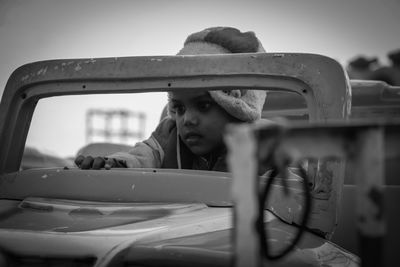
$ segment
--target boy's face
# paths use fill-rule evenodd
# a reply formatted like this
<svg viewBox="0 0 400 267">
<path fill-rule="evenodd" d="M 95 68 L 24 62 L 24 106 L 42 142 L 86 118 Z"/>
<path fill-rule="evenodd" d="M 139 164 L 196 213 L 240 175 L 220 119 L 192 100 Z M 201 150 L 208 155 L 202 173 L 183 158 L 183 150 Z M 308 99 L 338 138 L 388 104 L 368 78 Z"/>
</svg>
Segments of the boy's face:
<svg viewBox="0 0 400 267">
<path fill-rule="evenodd" d="M 202 156 L 207 154 L 223 146 L 223 135 L 225 127 L 228 123 L 238 121 L 230 115 L 211 98 L 208 92 L 201 91 L 196 93 L 190 92 L 176 92 L 170 93 L 170 98 L 172 110 L 176 113 L 176 123 L 181 139 L 184 143 L 195 155 Z"/>
</svg>

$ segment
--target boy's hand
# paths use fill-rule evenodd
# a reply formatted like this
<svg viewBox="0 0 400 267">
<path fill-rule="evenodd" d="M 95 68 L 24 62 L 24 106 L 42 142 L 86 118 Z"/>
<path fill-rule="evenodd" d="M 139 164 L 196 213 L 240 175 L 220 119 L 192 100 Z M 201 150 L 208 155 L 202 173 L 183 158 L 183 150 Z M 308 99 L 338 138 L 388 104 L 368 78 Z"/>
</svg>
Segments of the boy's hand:
<svg viewBox="0 0 400 267">
<path fill-rule="evenodd" d="M 98 157 L 94 158 L 91 156 L 87 156 L 79 155 L 75 160 L 75 164 L 81 169 L 95 169 L 97 170 L 103 168 L 107 169 L 116 168 L 125 168 L 127 167 L 125 161 L 114 159 L 116 158 Z"/>
</svg>

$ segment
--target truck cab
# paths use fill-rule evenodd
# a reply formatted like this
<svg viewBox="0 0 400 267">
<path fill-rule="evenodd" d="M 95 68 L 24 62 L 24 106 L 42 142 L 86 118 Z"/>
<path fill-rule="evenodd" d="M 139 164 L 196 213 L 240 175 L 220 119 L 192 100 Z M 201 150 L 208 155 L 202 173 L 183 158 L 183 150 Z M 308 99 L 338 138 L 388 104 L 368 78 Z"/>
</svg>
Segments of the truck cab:
<svg viewBox="0 0 400 267">
<path fill-rule="evenodd" d="M 271 180 L 267 177 L 255 177 L 241 169 L 227 173 L 172 169 L 133 169 L 83 170 L 57 162 L 55 166 L 24 169 L 20 168 L 27 136 L 35 108 L 43 98 L 103 94 L 131 94 L 180 90 L 226 90 L 238 88 L 249 88 L 269 91 L 263 115 L 267 118 L 287 116 L 301 124 L 288 127 L 308 128 L 308 133 L 321 128 L 321 136 L 326 136 L 333 125 L 341 130 L 351 126 L 354 114 L 391 114 L 399 108 L 393 97 L 398 89 L 374 82 L 372 87 L 382 89 L 379 95 L 388 96 L 388 110 L 382 111 L 380 102 L 372 112 L 375 89 L 368 93 L 367 109 L 361 103 L 357 112 L 353 104 L 367 92 L 370 84 L 349 80 L 342 66 L 333 59 L 321 55 L 288 53 L 249 54 L 200 56 L 162 56 L 57 60 L 34 62 L 20 67 L 11 75 L 1 99 L 0 114 L 0 263 L 11 266 L 62 264 L 66 266 L 209 266 L 239 266 L 257 264 L 268 266 L 334 265 L 339 263 L 359 267 L 365 255 L 346 242 L 345 229 L 355 229 L 354 222 L 343 217 L 350 212 L 341 213 L 341 207 L 349 207 L 346 196 L 346 159 L 321 158 L 320 154 L 300 160 L 308 166 L 300 169 L 307 174 L 308 182 L 294 173 Z M 273 126 L 264 124 L 271 140 L 284 136 Z M 277 147 L 267 147 L 257 155 L 264 159 L 275 153 Z M 236 190 L 251 186 L 263 188 L 268 184 L 268 189 L 262 199 L 258 190 Z M 259 226 L 256 231 L 248 225 L 252 221 L 245 218 L 257 219 Z M 260 158 L 249 157 L 251 164 L 261 164 Z M 242 151 L 232 148 L 232 157 L 239 157 Z M 258 210 L 254 210 L 256 203 L 264 203 Z M 390 251 L 389 262 L 395 256 Z M 293 130 L 294 136 L 303 135 Z M 367 131 L 360 126 L 357 131 Z"/>
</svg>

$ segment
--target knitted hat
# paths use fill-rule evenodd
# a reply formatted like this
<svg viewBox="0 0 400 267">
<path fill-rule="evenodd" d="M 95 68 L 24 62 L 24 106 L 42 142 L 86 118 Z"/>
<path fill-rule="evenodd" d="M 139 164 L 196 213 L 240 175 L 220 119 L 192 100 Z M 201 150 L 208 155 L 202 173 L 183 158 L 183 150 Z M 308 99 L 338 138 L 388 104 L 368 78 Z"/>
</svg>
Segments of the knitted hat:
<svg viewBox="0 0 400 267">
<path fill-rule="evenodd" d="M 179 51 L 178 55 L 192 55 L 215 54 L 244 53 L 266 52 L 253 32 L 241 32 L 237 29 L 229 27 L 213 27 L 189 35 L 184 43 L 184 47 Z M 252 122 L 261 118 L 261 114 L 267 93 L 263 90 L 235 89 L 229 90 L 208 91 L 213 100 L 231 115 L 239 120 L 247 122 Z"/>
</svg>

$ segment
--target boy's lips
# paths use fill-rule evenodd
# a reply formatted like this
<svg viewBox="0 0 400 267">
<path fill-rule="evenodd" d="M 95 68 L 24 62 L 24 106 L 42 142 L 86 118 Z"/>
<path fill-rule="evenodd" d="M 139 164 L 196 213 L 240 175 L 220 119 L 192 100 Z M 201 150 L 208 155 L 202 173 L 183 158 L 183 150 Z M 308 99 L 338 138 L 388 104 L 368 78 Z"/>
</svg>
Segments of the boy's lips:
<svg viewBox="0 0 400 267">
<path fill-rule="evenodd" d="M 189 132 L 185 134 L 184 135 L 183 137 L 184 139 L 188 145 L 195 145 L 202 139 L 202 135 L 195 132 Z"/>
</svg>

